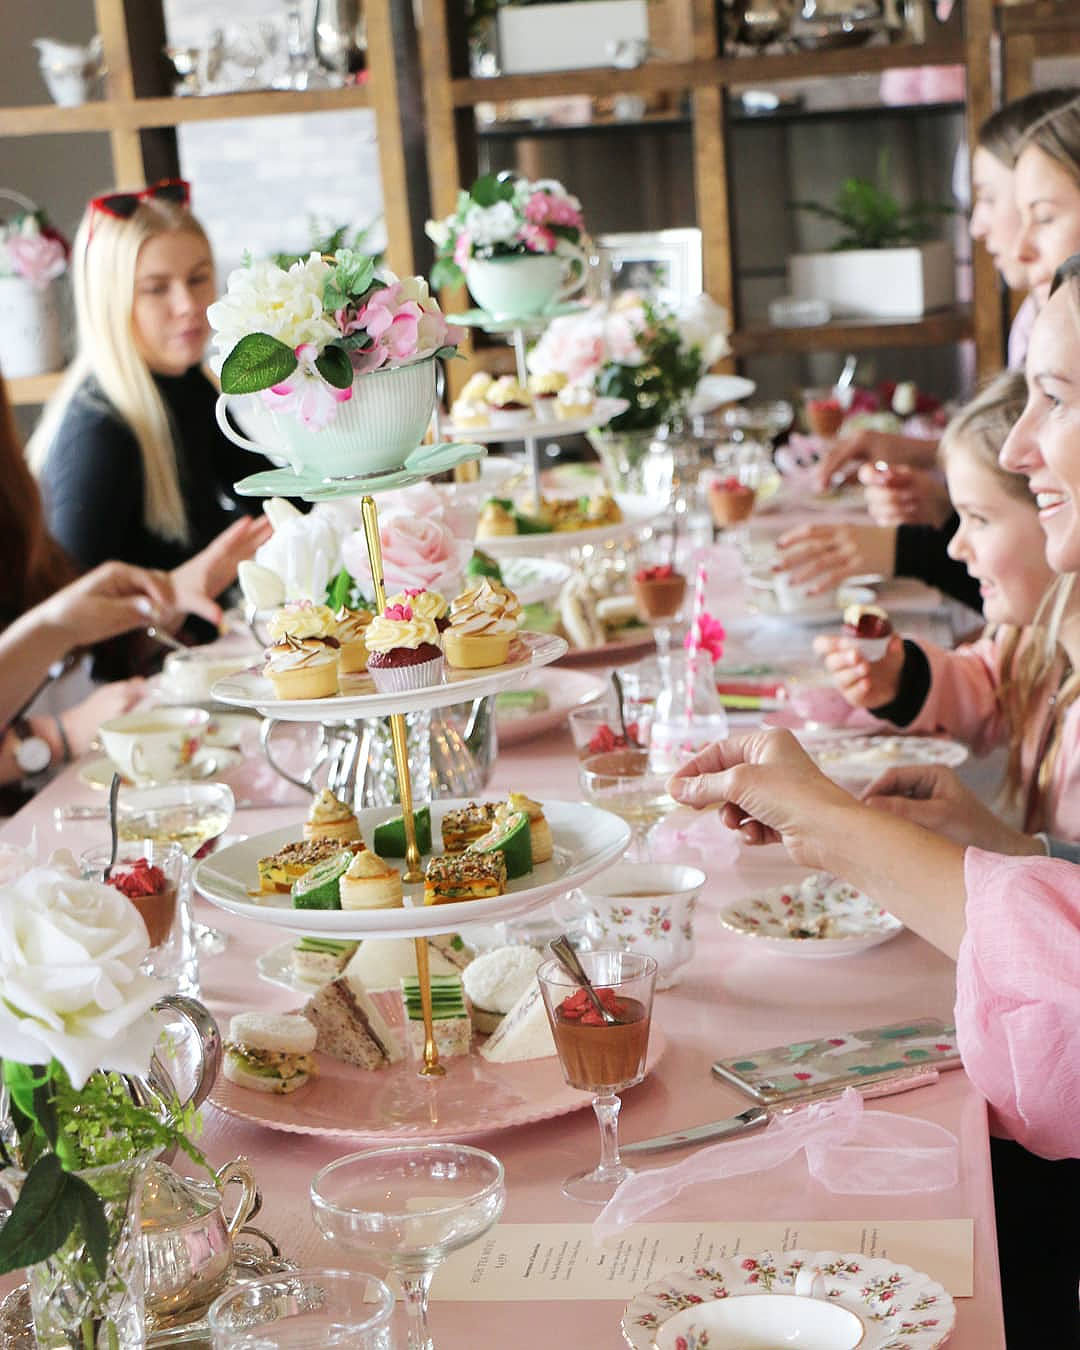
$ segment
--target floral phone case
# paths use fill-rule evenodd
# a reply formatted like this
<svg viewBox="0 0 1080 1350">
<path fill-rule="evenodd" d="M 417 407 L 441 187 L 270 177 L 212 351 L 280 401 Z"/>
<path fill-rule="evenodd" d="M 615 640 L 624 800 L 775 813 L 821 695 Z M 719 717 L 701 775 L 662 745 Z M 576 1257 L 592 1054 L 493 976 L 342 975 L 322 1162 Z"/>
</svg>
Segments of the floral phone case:
<svg viewBox="0 0 1080 1350">
<path fill-rule="evenodd" d="M 765 1105 L 782 1106 L 794 1101 L 836 1095 L 846 1087 L 867 1088 L 920 1076 L 931 1070 L 944 1070 L 961 1065 L 953 1026 L 939 1019 L 929 1018 L 859 1030 L 771 1048 L 715 1062 L 711 1071 Z"/>
</svg>

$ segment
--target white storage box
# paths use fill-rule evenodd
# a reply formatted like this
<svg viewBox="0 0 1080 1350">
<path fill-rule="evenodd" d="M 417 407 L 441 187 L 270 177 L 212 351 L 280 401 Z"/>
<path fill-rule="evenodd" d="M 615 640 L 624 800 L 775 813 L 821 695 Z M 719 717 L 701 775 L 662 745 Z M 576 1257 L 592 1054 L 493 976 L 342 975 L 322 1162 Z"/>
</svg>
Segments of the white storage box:
<svg viewBox="0 0 1080 1350">
<path fill-rule="evenodd" d="M 907 319 L 921 317 L 925 312 L 952 304 L 955 298 L 955 265 L 951 243 L 940 241 L 904 248 L 794 254 L 787 260 L 790 295 L 800 299 L 818 299 L 827 302 L 834 317 Z"/>
<path fill-rule="evenodd" d="M 567 0 L 563 3 L 501 6 L 497 12 L 498 55 L 501 72 L 511 74 L 574 69 L 611 65 L 616 43 L 632 39 L 647 45 L 649 35 L 647 0 Z"/>
</svg>

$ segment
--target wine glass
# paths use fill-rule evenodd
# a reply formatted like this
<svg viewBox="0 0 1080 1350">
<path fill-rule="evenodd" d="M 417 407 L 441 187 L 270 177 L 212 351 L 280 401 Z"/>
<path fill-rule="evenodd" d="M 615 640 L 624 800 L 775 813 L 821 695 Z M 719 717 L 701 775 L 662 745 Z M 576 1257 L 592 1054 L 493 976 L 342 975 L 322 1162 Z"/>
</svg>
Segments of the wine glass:
<svg viewBox="0 0 1080 1350">
<path fill-rule="evenodd" d="M 585 796 L 592 804 L 620 816 L 631 828 L 632 834 L 628 854 L 649 857 L 647 839 L 649 830 L 676 806 L 666 789 L 667 775 L 653 768 L 648 747 L 627 747 L 587 754 L 578 762 L 579 782 Z"/>
<path fill-rule="evenodd" d="M 210 783 L 175 783 L 140 789 L 123 790 L 118 801 L 118 832 L 121 839 L 130 840 L 150 839 L 158 843 L 178 843 L 191 860 L 204 845 L 220 836 L 228 828 L 235 810 L 234 796 L 226 784 Z M 219 931 L 196 921 L 193 925 L 194 936 L 199 948 L 209 954 L 219 954 L 226 949 L 227 938 Z M 184 869 L 184 887 L 189 891 L 191 874 L 189 860 Z"/>
<path fill-rule="evenodd" d="M 505 1199 L 504 1170 L 498 1159 L 483 1150 L 455 1143 L 399 1146 L 348 1155 L 329 1164 L 315 1175 L 310 1192 L 314 1221 L 324 1237 L 337 1247 L 358 1251 L 385 1263 L 398 1277 L 404 1291 L 409 1323 L 408 1350 L 434 1350 L 428 1326 L 428 1294 L 435 1269 L 448 1254 L 475 1241 L 492 1227 L 501 1214 Z"/>
<path fill-rule="evenodd" d="M 654 958 L 626 951 L 598 950 L 577 953 L 587 976 L 617 1020 L 614 1025 L 603 1022 L 572 977 L 557 959 L 540 965 L 538 976 L 563 1075 L 568 1085 L 593 1094 L 593 1106 L 600 1127 L 600 1161 L 593 1170 L 571 1175 L 561 1188 L 568 1198 L 594 1204 L 606 1204 L 630 1171 L 620 1160 L 618 1143 L 619 1093 L 644 1077 L 657 964 Z"/>
<path fill-rule="evenodd" d="M 207 1312 L 213 1350 L 337 1350 L 393 1350 L 391 1327 L 395 1302 L 391 1291 L 373 1272 L 324 1270 L 278 1272 L 240 1283 L 219 1296 Z"/>
</svg>

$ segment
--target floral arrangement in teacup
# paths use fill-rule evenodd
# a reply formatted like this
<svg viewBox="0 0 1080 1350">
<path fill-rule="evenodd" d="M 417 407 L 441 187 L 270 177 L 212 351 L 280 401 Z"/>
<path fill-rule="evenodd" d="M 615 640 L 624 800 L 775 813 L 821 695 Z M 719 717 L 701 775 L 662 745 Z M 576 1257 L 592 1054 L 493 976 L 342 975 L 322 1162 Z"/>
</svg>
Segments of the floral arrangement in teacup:
<svg viewBox="0 0 1080 1350">
<path fill-rule="evenodd" d="M 160 1031 L 149 1011 L 168 989 L 138 968 L 150 947 L 147 931 L 138 911 L 118 889 L 79 876 L 71 854 L 58 853 L 44 865 L 8 850 L 0 862 L 0 1055 L 10 1114 L 0 1135 L 2 1162 L 24 1173 L 15 1203 L 0 1229 L 0 1274 L 35 1264 L 71 1248 L 70 1261 L 90 1265 L 102 1280 L 107 1271 L 110 1236 L 103 1199 L 79 1171 L 133 1160 L 142 1154 L 178 1146 L 202 1166 L 206 1162 L 189 1138 L 196 1124 L 193 1110 L 178 1107 L 166 1120 L 132 1100 L 122 1075 L 146 1076 Z M 72 1271 L 89 1284 L 87 1270 Z"/>
<path fill-rule="evenodd" d="M 260 394 L 272 412 L 293 414 L 308 430 L 320 430 L 332 422 L 339 406 L 353 398 L 353 377 L 453 354 L 463 331 L 448 324 L 422 276 L 402 278 L 377 266 L 374 258 L 346 248 L 326 257 L 314 252 L 285 270 L 270 261 L 251 262 L 229 274 L 226 295 L 208 308 L 208 319 L 214 331 L 215 353 L 211 360 L 225 394 Z"/>
<path fill-rule="evenodd" d="M 728 351 L 729 314 L 706 295 L 701 295 L 674 311 L 633 291 L 625 291 L 609 301 L 598 302 L 579 313 L 554 318 L 529 354 L 527 364 L 532 374 L 562 373 L 570 384 L 590 387 L 600 396 L 628 399 L 629 407 L 609 422 L 607 430 L 618 432 L 644 430 L 664 424 L 683 413 L 703 375 Z"/>
<path fill-rule="evenodd" d="M 70 248 L 65 238 L 49 223 L 45 213 L 39 210 L 26 210 L 15 215 L 8 221 L 0 224 L 0 277 L 20 278 L 39 288 L 43 288 L 66 271 L 70 254 Z"/>
<path fill-rule="evenodd" d="M 436 249 L 436 261 L 432 271 L 432 283 L 437 286 L 461 284 L 469 260 L 566 253 L 576 257 L 586 239 L 584 218 L 580 201 L 554 179 L 530 181 L 508 171 L 498 174 L 486 174 L 477 179 L 468 190 L 460 190 L 455 211 L 443 220 L 429 220 L 425 228 Z"/>
</svg>

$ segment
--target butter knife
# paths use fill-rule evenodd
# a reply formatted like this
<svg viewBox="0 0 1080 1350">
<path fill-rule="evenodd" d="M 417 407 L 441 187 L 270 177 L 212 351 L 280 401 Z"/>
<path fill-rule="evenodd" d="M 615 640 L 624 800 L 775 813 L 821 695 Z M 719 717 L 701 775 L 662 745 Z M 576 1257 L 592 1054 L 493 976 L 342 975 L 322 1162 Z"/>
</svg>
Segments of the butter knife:
<svg viewBox="0 0 1080 1350">
<path fill-rule="evenodd" d="M 770 1118 L 769 1111 L 764 1106 L 754 1106 L 732 1117 L 723 1120 L 706 1123 L 677 1132 L 620 1146 L 620 1154 L 652 1153 L 692 1146 L 711 1141 L 743 1134 L 767 1124 Z"/>
</svg>

